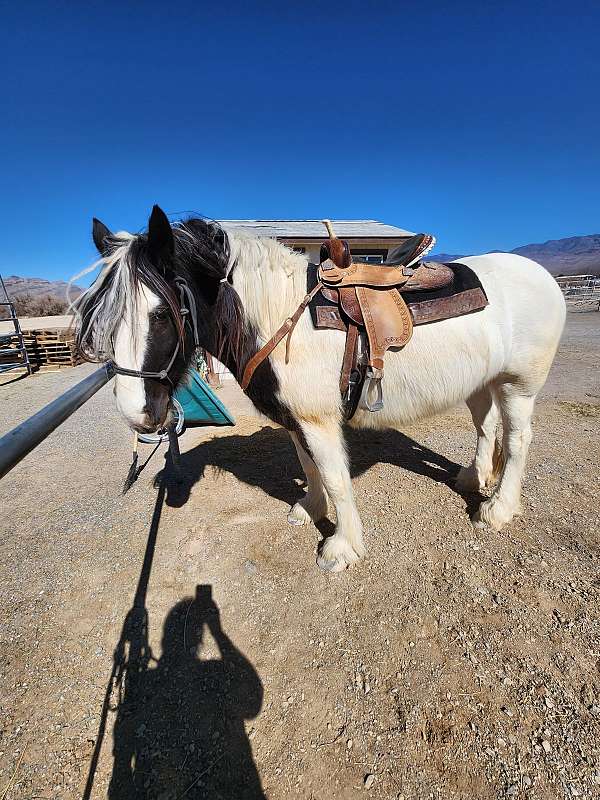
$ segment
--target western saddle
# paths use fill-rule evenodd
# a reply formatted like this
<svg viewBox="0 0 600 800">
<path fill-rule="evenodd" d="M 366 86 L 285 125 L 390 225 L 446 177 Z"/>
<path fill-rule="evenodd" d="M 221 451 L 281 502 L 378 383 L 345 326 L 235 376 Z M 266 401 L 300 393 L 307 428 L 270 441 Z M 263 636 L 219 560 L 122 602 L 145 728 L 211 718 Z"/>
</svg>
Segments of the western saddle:
<svg viewBox="0 0 600 800">
<path fill-rule="evenodd" d="M 460 315 L 485 307 L 487 300 L 479 283 L 476 290 L 451 292 L 456 270 L 447 265 L 420 261 L 435 245 L 435 238 L 428 234 L 417 234 L 392 251 L 384 264 L 353 263 L 347 240 L 338 239 L 329 220 L 323 220 L 330 237 L 321 246 L 316 285 L 309 291 L 296 311 L 246 365 L 241 382 L 242 389 L 246 390 L 256 369 L 270 354 L 286 335 L 286 360 L 288 364 L 291 333 L 307 307 L 319 296 L 327 305 L 310 306 L 316 328 L 335 328 L 346 332 L 346 343 L 340 378 L 340 385 L 346 419 L 350 418 L 358 407 L 375 413 L 383 408 L 382 380 L 384 372 L 384 357 L 388 348 L 402 348 L 410 341 L 414 325 Z M 422 293 L 427 302 L 414 302 Z"/>
</svg>

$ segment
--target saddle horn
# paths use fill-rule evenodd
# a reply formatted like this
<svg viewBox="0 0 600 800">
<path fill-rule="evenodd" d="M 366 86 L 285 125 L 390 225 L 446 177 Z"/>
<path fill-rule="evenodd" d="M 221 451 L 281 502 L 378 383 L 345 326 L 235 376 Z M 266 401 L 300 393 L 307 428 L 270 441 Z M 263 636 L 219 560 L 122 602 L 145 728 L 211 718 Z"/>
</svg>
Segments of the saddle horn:
<svg viewBox="0 0 600 800">
<path fill-rule="evenodd" d="M 335 233 L 330 219 L 323 219 L 322 222 L 325 226 L 327 230 L 330 239 L 336 239 L 337 237 Z"/>
<path fill-rule="evenodd" d="M 349 245 L 347 241 L 338 238 L 329 219 L 323 219 L 322 222 L 325 226 L 330 238 L 321 245 L 320 254 L 320 263 L 322 264 L 328 260 L 332 261 L 335 266 L 342 268 L 347 268 L 351 265 L 352 261 Z"/>
</svg>

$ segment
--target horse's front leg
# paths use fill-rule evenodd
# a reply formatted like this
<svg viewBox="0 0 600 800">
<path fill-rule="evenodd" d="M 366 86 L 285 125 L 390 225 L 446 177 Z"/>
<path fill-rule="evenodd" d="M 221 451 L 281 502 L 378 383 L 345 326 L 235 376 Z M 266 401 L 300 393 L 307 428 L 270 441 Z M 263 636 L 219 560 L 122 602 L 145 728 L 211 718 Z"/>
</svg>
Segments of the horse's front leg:
<svg viewBox="0 0 600 800">
<path fill-rule="evenodd" d="M 327 498 L 319 472 L 315 464 L 302 445 L 297 434 L 291 431 L 290 435 L 295 446 L 299 460 L 306 476 L 307 490 L 305 496 L 294 505 L 290 510 L 287 518 L 289 523 L 293 525 L 305 525 L 312 521 L 316 523 L 327 515 Z"/>
<path fill-rule="evenodd" d="M 340 425 L 336 418 L 318 424 L 311 422 L 300 422 L 302 431 L 314 462 L 321 476 L 325 489 L 336 509 L 337 522 L 335 534 L 325 540 L 316 561 L 321 569 L 334 572 L 341 571 L 364 555 L 365 551 L 362 534 L 362 525 L 354 499 L 345 446 Z"/>
</svg>

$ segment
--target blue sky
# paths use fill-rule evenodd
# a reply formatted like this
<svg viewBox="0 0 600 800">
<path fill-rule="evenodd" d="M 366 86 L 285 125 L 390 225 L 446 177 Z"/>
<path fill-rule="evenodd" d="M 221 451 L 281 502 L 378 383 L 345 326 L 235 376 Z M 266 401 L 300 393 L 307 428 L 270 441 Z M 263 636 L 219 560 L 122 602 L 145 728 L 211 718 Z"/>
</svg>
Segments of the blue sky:
<svg viewBox="0 0 600 800">
<path fill-rule="evenodd" d="M 2 241 L 0 263 L 1 273 L 66 279 L 95 258 L 89 230 L 93 214 L 114 229 L 142 229 L 154 202 L 170 213 L 194 211 L 216 218 L 375 218 L 413 230 L 433 232 L 444 252 L 476 252 L 600 231 L 600 61 L 598 43 L 599 3 L 402 3 L 138 2 L 32 3 L 1 2 L 0 44 L 2 116 L 0 131 Z"/>
</svg>

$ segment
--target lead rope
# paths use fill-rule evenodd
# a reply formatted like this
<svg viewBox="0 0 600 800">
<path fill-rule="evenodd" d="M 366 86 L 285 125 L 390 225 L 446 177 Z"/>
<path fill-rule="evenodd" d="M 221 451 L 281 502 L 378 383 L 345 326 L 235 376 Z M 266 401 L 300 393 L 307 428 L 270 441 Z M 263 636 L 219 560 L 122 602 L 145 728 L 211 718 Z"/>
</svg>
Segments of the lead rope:
<svg viewBox="0 0 600 800">
<path fill-rule="evenodd" d="M 122 494 L 125 494 L 131 487 L 136 480 L 139 474 L 137 464 L 138 466 L 138 444 L 139 440 L 137 430 L 133 435 L 132 463 L 131 464 L 123 485 Z"/>
<path fill-rule="evenodd" d="M 138 446 L 139 438 L 137 432 L 134 432 L 134 440 L 132 456 L 132 462 L 125 480 L 122 491 L 123 495 L 128 492 L 159 447 L 163 440 L 159 440 L 148 457 L 142 464 L 138 464 Z M 173 424 L 169 424 L 166 430 L 168 435 L 169 443 L 169 447 L 167 454 L 173 474 L 176 480 L 181 479 L 180 449 L 179 451 L 178 437 Z"/>
<path fill-rule="evenodd" d="M 173 424 L 171 424 L 167 427 L 167 431 L 169 440 L 169 457 L 170 463 L 173 473 L 173 477 L 179 479 L 181 475 L 180 450 L 179 449 L 178 437 Z"/>
<path fill-rule="evenodd" d="M 123 487 L 122 494 L 125 494 L 137 480 L 142 471 L 146 466 L 162 442 L 158 441 L 149 456 L 142 464 L 138 464 L 138 446 L 139 438 L 136 431 L 134 434 L 134 444 L 133 448 L 132 461 Z"/>
</svg>

